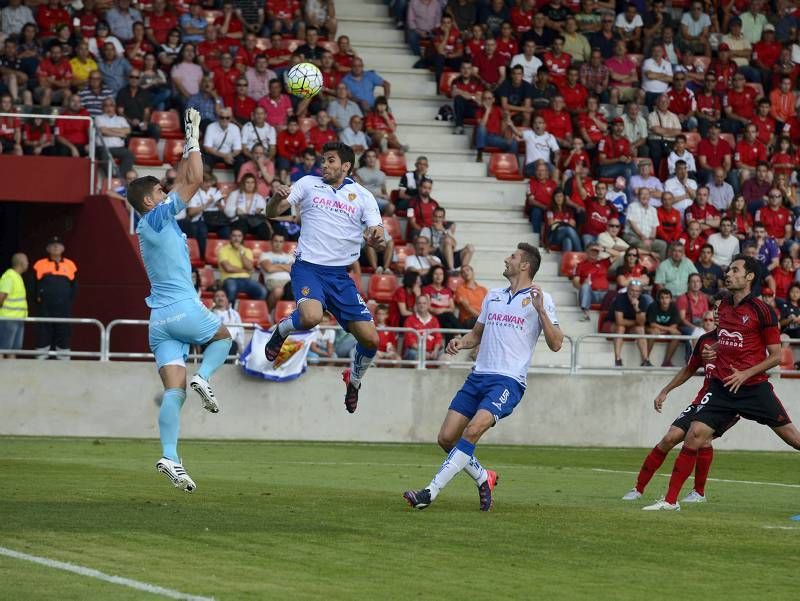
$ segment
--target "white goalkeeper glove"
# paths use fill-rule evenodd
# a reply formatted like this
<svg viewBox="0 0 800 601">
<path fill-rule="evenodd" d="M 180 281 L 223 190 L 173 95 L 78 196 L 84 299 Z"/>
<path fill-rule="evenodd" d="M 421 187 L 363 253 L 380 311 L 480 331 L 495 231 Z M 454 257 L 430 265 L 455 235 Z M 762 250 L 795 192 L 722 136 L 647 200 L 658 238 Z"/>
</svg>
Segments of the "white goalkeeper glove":
<svg viewBox="0 0 800 601">
<path fill-rule="evenodd" d="M 186 155 L 191 152 L 200 150 L 199 144 L 200 130 L 200 114 L 195 108 L 188 108 L 185 112 L 184 118 L 185 126 L 185 135 L 186 143 L 184 155 Z"/>
</svg>

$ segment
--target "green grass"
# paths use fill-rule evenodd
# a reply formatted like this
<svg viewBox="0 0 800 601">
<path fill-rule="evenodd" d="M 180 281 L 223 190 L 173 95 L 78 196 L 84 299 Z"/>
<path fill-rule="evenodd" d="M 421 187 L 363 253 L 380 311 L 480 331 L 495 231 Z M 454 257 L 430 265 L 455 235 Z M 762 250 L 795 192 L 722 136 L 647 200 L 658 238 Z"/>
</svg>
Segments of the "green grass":
<svg viewBox="0 0 800 601">
<path fill-rule="evenodd" d="M 426 484 L 443 457 L 434 445 L 375 445 L 197 441 L 182 444 L 181 453 L 199 488 L 192 496 L 175 490 L 152 468 L 159 449 L 155 441 L 0 438 L 0 546 L 219 600 L 285 599 L 289 600 L 484 599 L 598 600 L 655 599 L 796 600 L 800 594 L 797 573 L 800 525 L 787 519 L 800 511 L 800 489 L 710 481 L 707 491 L 711 502 L 675 513 L 647 513 L 618 499 L 631 487 L 633 475 L 595 472 L 592 468 L 638 471 L 644 450 L 479 446 L 479 459 L 502 474 L 494 512 L 480 514 L 475 486 L 464 474 L 458 477 L 429 510 L 410 511 L 400 496 L 405 489 Z M 0 600 L 157 599 L 152 595 L 0 555 Z M 800 484 L 798 458 L 789 453 L 717 452 L 711 478 Z M 648 500 L 663 493 L 667 478 L 657 476 L 644 497 Z M 660 473 L 670 472 L 673 454 Z"/>
</svg>

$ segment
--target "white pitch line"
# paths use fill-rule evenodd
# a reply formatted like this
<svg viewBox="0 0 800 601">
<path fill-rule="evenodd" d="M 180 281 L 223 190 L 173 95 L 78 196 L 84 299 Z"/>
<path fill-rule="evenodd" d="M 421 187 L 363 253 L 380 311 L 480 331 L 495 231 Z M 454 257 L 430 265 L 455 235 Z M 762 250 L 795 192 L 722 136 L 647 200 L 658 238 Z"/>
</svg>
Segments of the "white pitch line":
<svg viewBox="0 0 800 601">
<path fill-rule="evenodd" d="M 708 478 L 708 481 L 742 484 L 770 486 L 790 488 L 800 488 L 800 484 L 793 484 L 769 482 L 736 480 L 713 478 Z M 592 468 L 592 471 L 605 473 L 624 474 L 638 475 L 639 471 L 628 471 L 614 470 L 599 468 Z M 671 474 L 655 474 L 661 477 L 669 477 Z"/>
<path fill-rule="evenodd" d="M 800 530 L 800 526 L 775 526 L 765 525 L 761 528 L 766 529 L 788 530 Z"/>
<path fill-rule="evenodd" d="M 111 575 L 89 568 L 69 563 L 23 553 L 4 547 L 0 547 L 0 555 L 22 560 L 73 573 L 118 585 L 135 589 L 173 599 L 185 601 L 215 601 L 212 597 L 198 596 L 118 576 Z"/>
</svg>

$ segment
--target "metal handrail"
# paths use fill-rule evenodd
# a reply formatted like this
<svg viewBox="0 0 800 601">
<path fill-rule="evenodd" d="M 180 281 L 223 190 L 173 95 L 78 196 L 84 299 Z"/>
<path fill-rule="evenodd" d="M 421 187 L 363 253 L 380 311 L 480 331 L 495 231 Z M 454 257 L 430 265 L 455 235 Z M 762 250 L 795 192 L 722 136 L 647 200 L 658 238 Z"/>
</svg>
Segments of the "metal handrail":
<svg viewBox="0 0 800 601">
<path fill-rule="evenodd" d="M 6 354 L 22 356 L 31 356 L 38 357 L 42 356 L 53 357 L 97 358 L 102 361 L 106 353 L 106 328 L 99 320 L 90 318 L 65 318 L 43 317 L 27 317 L 22 319 L 18 319 L 8 318 L 9 321 L 28 323 L 63 323 L 81 325 L 93 325 L 98 328 L 100 335 L 100 340 L 99 351 L 75 351 L 71 350 L 61 351 L 51 351 L 45 352 L 33 349 L 4 349 L 0 348 L 0 354 Z"/>
<path fill-rule="evenodd" d="M 95 125 L 94 120 L 91 116 L 79 115 L 44 114 L 26 113 L 8 113 L 0 112 L 0 117 L 27 118 L 40 118 L 44 120 L 78 120 L 89 121 L 89 147 L 90 173 L 90 183 L 89 190 L 91 195 L 95 194 L 96 189 L 95 174 L 96 168 L 95 145 Z"/>
</svg>

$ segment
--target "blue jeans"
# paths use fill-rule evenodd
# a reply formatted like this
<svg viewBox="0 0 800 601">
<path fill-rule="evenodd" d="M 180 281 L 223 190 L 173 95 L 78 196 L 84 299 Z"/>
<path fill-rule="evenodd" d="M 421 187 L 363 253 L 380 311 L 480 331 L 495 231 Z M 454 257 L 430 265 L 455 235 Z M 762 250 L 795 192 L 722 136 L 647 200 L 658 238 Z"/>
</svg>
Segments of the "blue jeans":
<svg viewBox="0 0 800 601">
<path fill-rule="evenodd" d="M 588 310 L 592 304 L 600 303 L 608 291 L 606 290 L 592 290 L 591 286 L 587 281 L 581 285 L 579 292 L 579 302 L 581 310 Z"/>
<path fill-rule="evenodd" d="M 517 142 L 513 139 L 509 139 L 497 134 L 488 133 L 484 125 L 478 123 L 475 133 L 475 146 L 479 151 L 488 146 L 499 148 L 504 152 L 515 152 L 517 147 Z"/>
<path fill-rule="evenodd" d="M 22 348 L 24 329 L 24 322 L 10 319 L 0 318 L 0 352 L 5 349 L 10 350 L 18 350 Z"/>
<path fill-rule="evenodd" d="M 541 235 L 544 214 L 544 210 L 542 208 L 535 206 L 531 206 L 529 214 L 529 219 L 532 225 L 533 232 L 537 234 Z"/>
<path fill-rule="evenodd" d="M 550 233 L 548 239 L 550 243 L 559 245 L 562 251 L 567 252 L 577 251 L 578 252 L 582 251 L 582 246 L 580 238 L 577 232 L 572 226 L 563 224 L 558 226 L 555 230 Z"/>
<path fill-rule="evenodd" d="M 262 300 L 266 298 L 266 291 L 262 285 L 249 278 L 226 278 L 223 283 L 223 288 L 228 299 L 232 305 L 235 301 L 237 294 L 241 292 L 245 294 L 251 299 Z"/>
</svg>

